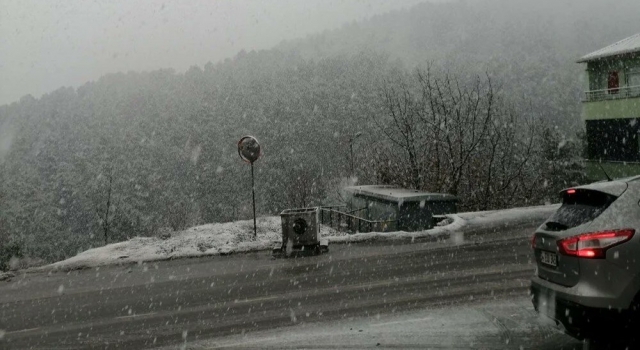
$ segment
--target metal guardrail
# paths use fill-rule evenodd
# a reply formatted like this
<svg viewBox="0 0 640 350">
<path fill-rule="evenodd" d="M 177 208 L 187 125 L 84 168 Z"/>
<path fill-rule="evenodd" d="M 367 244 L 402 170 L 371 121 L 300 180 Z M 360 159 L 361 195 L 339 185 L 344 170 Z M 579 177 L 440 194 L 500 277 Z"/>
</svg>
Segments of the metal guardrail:
<svg viewBox="0 0 640 350">
<path fill-rule="evenodd" d="M 339 207 L 320 207 L 320 220 L 321 224 L 331 227 L 339 231 L 353 233 L 362 232 L 360 233 L 373 232 L 385 232 L 395 230 L 396 220 L 377 221 L 373 221 L 361 218 L 354 215 L 336 210 L 333 208 L 346 208 L 343 206 Z"/>
<path fill-rule="evenodd" d="M 320 209 L 332 210 L 336 210 L 340 211 L 342 210 L 346 210 L 347 206 L 345 205 L 336 205 L 332 206 L 320 206 Z"/>
<path fill-rule="evenodd" d="M 608 100 L 623 99 L 627 98 L 640 97 L 640 86 L 629 86 L 627 87 L 621 87 L 617 88 L 587 91 L 584 93 L 583 100 L 585 102 L 590 102 Z"/>
</svg>

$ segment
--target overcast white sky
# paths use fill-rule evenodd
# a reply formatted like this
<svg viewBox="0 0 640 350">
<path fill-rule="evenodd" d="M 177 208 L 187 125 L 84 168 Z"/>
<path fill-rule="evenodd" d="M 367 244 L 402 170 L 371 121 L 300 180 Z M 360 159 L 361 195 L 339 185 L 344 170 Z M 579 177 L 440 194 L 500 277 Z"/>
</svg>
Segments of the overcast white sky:
<svg viewBox="0 0 640 350">
<path fill-rule="evenodd" d="M 338 27 L 347 22 L 365 19 L 377 14 L 408 7 L 425 0 L 193 0 L 186 1 L 166 0 L 63 0 L 0 0 L 0 105 L 16 101 L 27 93 L 37 97 L 63 86 L 77 87 L 110 72 L 151 70 L 170 67 L 182 72 L 191 65 L 203 66 L 208 61 L 216 62 L 234 55 L 242 49 L 248 50 L 270 48 L 283 40 L 296 38 Z"/>
</svg>

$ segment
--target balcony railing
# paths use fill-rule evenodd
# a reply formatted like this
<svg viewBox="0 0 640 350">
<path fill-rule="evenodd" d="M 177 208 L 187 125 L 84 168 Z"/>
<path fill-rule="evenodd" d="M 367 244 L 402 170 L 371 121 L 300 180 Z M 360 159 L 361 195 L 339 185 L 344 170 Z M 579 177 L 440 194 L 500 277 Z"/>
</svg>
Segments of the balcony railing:
<svg viewBox="0 0 640 350">
<path fill-rule="evenodd" d="M 612 89 L 606 89 L 589 91 L 585 92 L 583 97 L 585 102 L 590 102 L 608 100 L 624 99 L 627 98 L 640 97 L 640 86 L 629 86 L 625 87 L 621 87 Z"/>
</svg>

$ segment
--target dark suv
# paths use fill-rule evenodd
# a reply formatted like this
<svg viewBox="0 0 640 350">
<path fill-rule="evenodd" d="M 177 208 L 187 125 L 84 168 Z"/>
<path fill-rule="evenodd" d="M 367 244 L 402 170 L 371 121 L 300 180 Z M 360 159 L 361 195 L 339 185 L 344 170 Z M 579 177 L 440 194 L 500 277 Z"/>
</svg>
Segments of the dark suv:
<svg viewBox="0 0 640 350">
<path fill-rule="evenodd" d="M 538 312 L 551 318 L 568 334 L 580 339 L 587 339 L 603 342 L 636 342 L 640 332 L 637 308 L 640 300 L 640 176 L 618 180 L 598 183 L 567 189 L 561 192 L 563 203 L 556 213 L 538 228 L 532 239 L 538 270 L 532 280 L 531 289 L 533 305 Z"/>
</svg>

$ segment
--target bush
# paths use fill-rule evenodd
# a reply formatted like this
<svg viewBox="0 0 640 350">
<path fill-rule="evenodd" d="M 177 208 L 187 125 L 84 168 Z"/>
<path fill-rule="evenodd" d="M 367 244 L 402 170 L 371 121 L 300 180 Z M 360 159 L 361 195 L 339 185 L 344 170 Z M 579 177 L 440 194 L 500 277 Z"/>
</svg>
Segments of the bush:
<svg viewBox="0 0 640 350">
<path fill-rule="evenodd" d="M 0 248 L 0 271 L 6 271 L 10 268 L 9 263 L 11 259 L 15 257 L 18 258 L 23 258 L 22 246 L 17 242 L 12 242 L 6 245 L 2 245 Z"/>
</svg>

